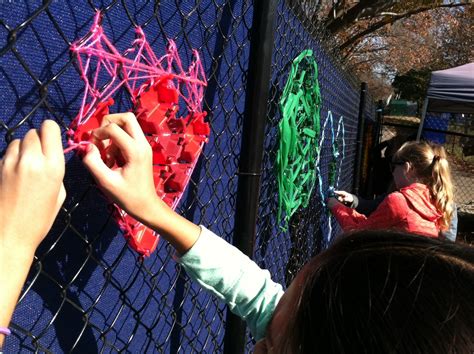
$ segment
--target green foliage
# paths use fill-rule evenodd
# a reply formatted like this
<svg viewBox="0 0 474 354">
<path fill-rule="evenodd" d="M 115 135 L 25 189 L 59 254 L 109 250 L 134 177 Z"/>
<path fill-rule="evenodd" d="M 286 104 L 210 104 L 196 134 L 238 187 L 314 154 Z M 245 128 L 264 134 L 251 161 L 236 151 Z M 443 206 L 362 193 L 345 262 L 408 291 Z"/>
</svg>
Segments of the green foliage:
<svg viewBox="0 0 474 354">
<path fill-rule="evenodd" d="M 427 69 L 421 70 L 411 70 L 405 74 L 396 76 L 392 84 L 395 90 L 400 93 L 400 98 L 408 100 L 421 102 L 424 100 L 430 80 L 431 74 L 431 70 Z"/>
</svg>

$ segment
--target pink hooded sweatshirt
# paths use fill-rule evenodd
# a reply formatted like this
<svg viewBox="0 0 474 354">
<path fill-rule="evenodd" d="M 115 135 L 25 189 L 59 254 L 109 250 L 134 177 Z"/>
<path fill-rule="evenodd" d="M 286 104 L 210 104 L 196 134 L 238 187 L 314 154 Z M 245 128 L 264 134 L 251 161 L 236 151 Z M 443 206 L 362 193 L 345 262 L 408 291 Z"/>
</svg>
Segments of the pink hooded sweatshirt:
<svg viewBox="0 0 474 354">
<path fill-rule="evenodd" d="M 365 229 L 379 229 L 403 231 L 423 235 L 429 237 L 438 237 L 440 229 L 439 230 L 438 221 L 442 215 L 437 209 L 432 200 L 429 189 L 426 185 L 418 183 L 414 183 L 408 186 L 390 194 L 386 197 L 374 212 L 367 217 L 342 204 L 338 204 L 332 208 L 332 212 L 344 231 L 349 231 Z"/>
</svg>

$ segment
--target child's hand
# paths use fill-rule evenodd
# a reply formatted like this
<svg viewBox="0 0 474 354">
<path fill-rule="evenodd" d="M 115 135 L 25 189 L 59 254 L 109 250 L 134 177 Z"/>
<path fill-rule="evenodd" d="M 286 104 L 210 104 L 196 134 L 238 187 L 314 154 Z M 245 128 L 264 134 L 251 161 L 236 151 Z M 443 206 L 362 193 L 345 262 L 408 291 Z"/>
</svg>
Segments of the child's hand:
<svg viewBox="0 0 474 354">
<path fill-rule="evenodd" d="M 82 160 L 94 176 L 98 184 L 107 195 L 122 208 L 135 218 L 160 233 L 160 235 L 167 239 L 180 254 L 186 253 L 196 241 L 200 233 L 200 228 L 196 225 L 177 214 L 162 201 L 157 195 L 154 186 L 152 164 L 152 150 L 135 117 L 132 113 L 123 113 L 104 116 L 104 126 L 93 131 L 97 144 L 106 147 L 106 155 L 107 164 L 102 160 L 98 148 L 92 144 Z M 107 166 L 116 166 L 111 168 Z"/>
<path fill-rule="evenodd" d="M 106 146 L 107 156 L 107 164 L 102 160 L 97 146 L 91 144 L 82 161 L 94 176 L 98 184 L 107 196 L 131 215 L 142 222 L 163 203 L 156 193 L 153 180 L 152 161 L 152 150 L 135 117 L 132 113 L 119 113 L 105 116 L 103 126 L 92 131 L 97 144 Z"/>
<path fill-rule="evenodd" d="M 64 157 L 59 126 L 55 122 L 46 120 L 42 125 L 40 131 L 30 130 L 22 141 L 18 139 L 11 142 L 3 158 L 0 162 L 0 285 L 0 327 L 8 326 L 20 292 L 31 265 L 34 253 L 37 247 L 49 231 L 60 208 L 66 197 L 66 193 L 62 182 L 65 171 Z M 0 334 L 0 351 L 5 337 Z"/>
<path fill-rule="evenodd" d="M 66 193 L 62 182 L 65 171 L 65 165 L 60 130 L 57 124 L 49 119 L 42 124 L 40 131 L 30 130 L 22 141 L 18 139 L 11 142 L 3 158 L 0 162 L 0 252 L 8 252 L 9 257 L 20 256 L 31 262 L 34 251 L 49 231 L 60 208 L 65 199 Z"/>
<path fill-rule="evenodd" d="M 354 198 L 352 194 L 345 191 L 334 191 L 334 193 L 336 196 L 337 200 L 345 204 L 351 204 L 354 202 Z"/>
</svg>

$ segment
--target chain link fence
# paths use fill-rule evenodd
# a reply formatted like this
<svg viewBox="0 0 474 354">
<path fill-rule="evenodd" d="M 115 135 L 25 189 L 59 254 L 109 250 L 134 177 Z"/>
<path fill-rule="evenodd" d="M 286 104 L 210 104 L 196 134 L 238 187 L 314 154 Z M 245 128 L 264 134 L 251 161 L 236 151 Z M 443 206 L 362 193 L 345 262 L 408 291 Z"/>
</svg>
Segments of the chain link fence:
<svg viewBox="0 0 474 354">
<path fill-rule="evenodd" d="M 443 145 L 447 152 L 452 174 L 455 191 L 455 201 L 458 213 L 458 229 L 457 240 L 473 243 L 474 241 L 474 163 L 474 136 L 473 115 L 468 114 L 433 113 L 427 112 L 421 138 Z M 385 115 L 381 121 L 381 127 L 377 152 L 381 157 L 378 169 L 389 172 L 389 167 L 385 157 L 388 156 L 406 141 L 416 139 L 420 121 L 419 117 L 405 116 Z M 372 186 L 376 195 L 386 187 L 385 179 L 377 179 Z"/>
<path fill-rule="evenodd" d="M 472 115 L 468 114 L 432 113 L 428 113 L 425 119 L 422 135 L 425 139 L 435 142 L 444 146 L 450 157 L 453 181 L 455 186 L 455 201 L 461 211 L 465 212 L 474 213 L 474 126 L 472 123 Z"/>
<path fill-rule="evenodd" d="M 45 1 L 0 1 L 0 66 L 1 74 L 0 155 L 12 139 L 21 138 L 31 128 L 38 128 L 45 118 L 54 119 L 62 127 L 64 143 L 68 126 L 78 113 L 84 87 L 69 48 L 72 42 L 87 34 L 96 11 L 103 12 L 103 26 L 109 38 L 122 51 L 128 48 L 134 37 L 133 27 L 140 24 L 158 55 L 164 54 L 167 37 L 175 40 L 185 67 L 191 61 L 191 48 L 199 49 L 208 79 L 204 105 L 211 127 L 211 135 L 177 211 L 193 221 L 205 225 L 228 241 L 232 241 L 241 139 L 253 9 L 252 1 L 205 0 L 192 2 L 172 1 Z M 222 352 L 225 329 L 225 306 L 192 282 L 172 258 L 174 250 L 163 240 L 150 258 L 142 259 L 128 247 L 112 216 L 110 207 L 76 156 L 68 153 L 65 182 L 68 197 L 51 231 L 38 250 L 11 324 L 14 333 L 6 342 L 5 352 L 81 352 L 85 353 L 134 352 Z M 340 231 L 323 207 L 316 187 L 309 207 L 297 213 L 291 220 L 289 230 L 283 233 L 276 218 L 278 206 L 274 162 L 278 144 L 279 100 L 293 58 L 304 49 L 313 48 L 319 66 L 323 103 L 321 114 L 321 126 L 330 109 L 335 119 L 344 116 L 346 146 L 337 188 L 351 190 L 354 167 L 360 91 L 358 83 L 338 65 L 331 47 L 331 39 L 307 16 L 312 7 L 300 8 L 282 0 L 278 7 L 265 141 L 265 149 L 255 259 L 260 265 L 269 269 L 276 281 L 287 284 L 310 257 L 324 248 Z M 322 145 L 321 170 L 323 189 L 328 188 L 328 167 L 332 159 L 331 142 L 328 138 Z M 120 92 L 115 96 L 117 111 L 131 110 L 131 105 L 125 94 Z M 373 106 L 368 102 L 364 118 L 373 118 Z M 249 341 L 248 350 L 254 345 Z"/>
<path fill-rule="evenodd" d="M 318 65 L 322 102 L 320 122 L 322 128 L 328 117 L 328 111 L 332 112 L 335 124 L 342 115 L 345 131 L 345 149 L 342 155 L 342 138 L 338 140 L 340 156 L 337 161 L 341 163 L 339 181 L 335 187 L 342 190 L 352 191 L 357 147 L 358 113 L 360 101 L 360 83 L 345 72 L 336 59 L 338 55 L 332 38 L 324 29 L 321 24 L 311 19 L 311 15 L 317 13 L 319 5 L 305 5 L 301 2 L 289 1 L 279 1 L 277 12 L 272 67 L 272 77 L 265 135 L 265 146 L 257 236 L 255 248 L 255 259 L 261 267 L 269 269 L 274 280 L 283 284 L 289 285 L 297 273 L 308 260 L 328 246 L 341 231 L 337 223 L 323 206 L 324 200 L 327 196 L 329 167 L 334 158 L 332 151 L 331 129 L 330 124 L 326 124 L 321 150 L 320 169 L 324 198 L 319 194 L 319 183 L 314 190 L 308 207 L 297 211 L 290 220 L 288 230 L 284 231 L 281 227 L 281 220 L 277 220 L 278 200 L 278 188 L 274 166 L 278 147 L 278 124 L 281 119 L 281 112 L 278 107 L 279 100 L 287 79 L 292 60 L 303 50 L 312 49 Z M 367 95 L 362 120 L 375 121 L 375 107 L 370 95 Z M 251 350 L 253 343 L 249 340 L 247 349 Z"/>
<path fill-rule="evenodd" d="M 472 115 L 466 114 L 434 113 L 427 113 L 421 136 L 424 139 L 443 145 L 447 152 L 451 168 L 452 175 L 455 187 L 455 201 L 460 212 L 474 213 L 474 163 L 474 127 L 472 123 Z M 413 116 L 384 116 L 382 124 L 382 128 L 379 142 L 390 147 L 395 146 L 399 146 L 406 140 L 415 140 L 419 126 L 420 119 Z"/>
</svg>

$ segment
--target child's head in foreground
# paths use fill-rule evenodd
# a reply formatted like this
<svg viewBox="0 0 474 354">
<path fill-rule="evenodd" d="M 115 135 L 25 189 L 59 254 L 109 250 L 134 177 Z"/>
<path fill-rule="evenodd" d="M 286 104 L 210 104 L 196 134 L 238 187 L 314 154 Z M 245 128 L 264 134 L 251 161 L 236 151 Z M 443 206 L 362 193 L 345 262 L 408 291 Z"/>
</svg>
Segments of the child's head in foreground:
<svg viewBox="0 0 474 354">
<path fill-rule="evenodd" d="M 474 247 L 402 233 L 379 231 L 362 231 L 344 237 L 329 249 L 311 260 L 299 273 L 281 300 L 267 329 L 266 339 L 256 345 L 256 353 L 422 353 L 474 353 Z"/>
</svg>

